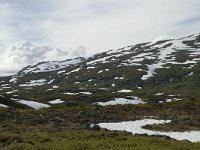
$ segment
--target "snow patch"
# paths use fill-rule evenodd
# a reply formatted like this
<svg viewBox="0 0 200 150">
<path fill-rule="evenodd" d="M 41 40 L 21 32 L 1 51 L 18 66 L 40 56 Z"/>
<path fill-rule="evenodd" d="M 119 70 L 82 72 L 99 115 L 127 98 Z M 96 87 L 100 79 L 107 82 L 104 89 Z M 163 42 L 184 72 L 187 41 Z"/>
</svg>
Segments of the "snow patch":
<svg viewBox="0 0 200 150">
<path fill-rule="evenodd" d="M 123 98 L 115 98 L 115 100 L 113 100 L 106 102 L 97 102 L 93 104 L 95 104 L 103 106 L 112 105 L 117 105 L 121 104 L 119 105 L 131 104 L 135 105 L 138 104 L 142 104 L 146 103 L 144 102 L 139 98 L 137 97 L 133 97 L 135 98 L 131 100 Z"/>
<path fill-rule="evenodd" d="M 66 75 L 68 75 L 75 72 L 77 72 L 82 68 L 78 68 L 76 69 L 71 71 L 65 74 Z"/>
<path fill-rule="evenodd" d="M 132 90 L 128 90 L 124 89 L 117 92 L 122 93 L 128 93 L 132 92 Z"/>
<path fill-rule="evenodd" d="M 45 79 L 41 79 L 37 80 L 31 80 L 30 82 L 26 82 L 26 84 L 21 84 L 18 86 L 23 87 L 29 86 L 27 87 L 32 86 L 40 86 L 45 84 L 47 80 Z"/>
<path fill-rule="evenodd" d="M 154 44 L 160 41 L 170 40 L 175 39 L 171 37 L 166 35 L 162 35 L 164 36 L 160 36 L 154 39 L 151 43 L 152 44 Z"/>
<path fill-rule="evenodd" d="M 81 94 L 88 95 L 92 95 L 92 93 L 88 92 L 78 92 Z"/>
<path fill-rule="evenodd" d="M 104 128 L 110 130 L 121 131 L 125 131 L 133 133 L 134 135 L 137 134 L 157 135 L 167 136 L 177 140 L 187 140 L 193 142 L 200 142 L 200 131 L 196 131 L 178 132 L 167 132 L 155 131 L 141 128 L 146 125 L 161 124 L 169 123 L 172 121 L 168 120 L 161 120 L 149 119 L 145 119 L 143 120 L 129 121 L 125 122 L 113 123 L 99 123 L 98 125 L 102 128 Z"/>
<path fill-rule="evenodd" d="M 65 102 L 60 99 L 56 99 L 56 100 L 49 101 L 50 104 L 59 104 Z"/>
<path fill-rule="evenodd" d="M 29 106 L 37 110 L 41 108 L 46 108 L 51 107 L 49 105 L 37 102 L 24 100 L 18 100 L 20 101 L 16 101 L 22 104 L 28 105 Z"/>
<path fill-rule="evenodd" d="M 159 96 L 160 96 L 164 94 L 165 93 L 157 93 L 154 95 Z"/>
<path fill-rule="evenodd" d="M 51 87 L 54 89 L 56 89 L 60 87 L 56 85 L 55 85 Z"/>
<path fill-rule="evenodd" d="M 8 108 L 8 106 L 3 104 L 0 104 L 0 107 Z"/>
</svg>

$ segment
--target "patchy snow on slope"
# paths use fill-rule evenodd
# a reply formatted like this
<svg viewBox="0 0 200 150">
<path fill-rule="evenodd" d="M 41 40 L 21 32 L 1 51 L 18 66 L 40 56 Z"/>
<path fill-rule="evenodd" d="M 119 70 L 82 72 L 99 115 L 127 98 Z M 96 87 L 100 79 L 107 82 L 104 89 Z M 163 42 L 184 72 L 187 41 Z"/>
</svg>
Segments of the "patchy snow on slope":
<svg viewBox="0 0 200 150">
<path fill-rule="evenodd" d="M 113 83 L 112 82 L 111 87 L 115 87 L 116 85 L 117 84 Z"/>
<path fill-rule="evenodd" d="M 57 74 L 61 74 L 67 72 L 64 70 L 60 71 L 58 71 Z"/>
<path fill-rule="evenodd" d="M 8 81 L 11 82 L 16 83 L 18 79 L 14 77 Z"/>
<path fill-rule="evenodd" d="M 75 72 L 77 72 L 82 68 L 78 68 L 76 69 L 75 69 L 67 73 L 64 74 L 67 75 L 68 75 Z"/>
<path fill-rule="evenodd" d="M 58 89 L 60 87 L 56 85 L 55 85 L 51 87 L 54 89 Z"/>
<path fill-rule="evenodd" d="M 28 105 L 29 106 L 37 110 L 41 108 L 46 108 L 51 107 L 49 105 L 37 102 L 24 100 L 18 100 L 20 101 L 16 101 L 22 104 Z"/>
<path fill-rule="evenodd" d="M 129 121 L 125 122 L 113 123 L 99 123 L 98 125 L 102 128 L 104 128 L 110 130 L 121 131 L 125 131 L 133 133 L 134 135 L 137 134 L 157 135 L 167 136 L 177 140 L 187 140 L 193 142 L 200 142 L 200 131 L 196 131 L 178 132 L 167 132 L 155 131 L 141 128 L 146 125 L 161 124 L 169 123 L 172 121 L 168 120 L 161 120 L 149 119 L 145 119 L 143 120 Z M 91 126 L 93 126 L 92 124 Z"/>
<path fill-rule="evenodd" d="M 162 64 L 163 66 L 163 63 L 162 62 L 158 62 L 160 63 L 149 65 L 147 65 L 148 67 L 147 75 L 142 75 L 144 76 L 140 79 L 145 80 L 146 80 L 150 77 L 151 77 L 155 74 L 155 70 L 159 68 L 163 68 Z"/>
<path fill-rule="evenodd" d="M 171 37 L 166 35 L 162 35 L 164 36 L 160 36 L 154 39 L 151 43 L 152 44 L 154 44 L 160 41 L 170 40 L 175 39 Z"/>
<path fill-rule="evenodd" d="M 92 93 L 88 92 L 78 92 L 81 94 L 88 95 L 92 95 Z"/>
<path fill-rule="evenodd" d="M 117 80 L 120 79 L 118 80 L 123 80 L 124 79 L 123 75 L 122 77 L 116 77 L 113 79 Z"/>
<path fill-rule="evenodd" d="M 5 87 L 9 85 L 10 84 L 3 84 L 0 86 Z"/>
<path fill-rule="evenodd" d="M 0 107 L 8 108 L 8 106 L 3 104 L 0 104 Z"/>
<path fill-rule="evenodd" d="M 45 84 L 47 80 L 45 79 L 41 79 L 37 80 L 31 80 L 28 82 L 25 83 L 27 84 L 21 84 L 18 86 L 22 87 L 26 87 L 35 86 L 40 86 Z"/>
<path fill-rule="evenodd" d="M 62 94 L 66 95 L 78 95 L 80 93 L 74 93 L 69 92 L 65 93 Z"/>
<path fill-rule="evenodd" d="M 23 73 L 26 74 L 32 72 L 30 73 L 46 72 L 52 71 L 59 70 L 63 68 L 68 67 L 68 66 L 77 64 L 83 61 L 79 58 L 74 58 L 76 59 L 72 59 L 63 61 L 51 61 L 35 64 L 37 65 L 33 65 L 28 67 L 23 70 Z"/>
<path fill-rule="evenodd" d="M 165 93 L 157 93 L 154 95 L 159 96 L 160 96 L 164 94 Z"/>
<path fill-rule="evenodd" d="M 6 92 L 6 94 L 11 94 L 18 91 L 19 90 L 14 90 Z"/>
<path fill-rule="evenodd" d="M 103 72 L 103 70 L 99 70 L 101 71 L 98 71 L 98 74 Z"/>
<path fill-rule="evenodd" d="M 132 90 L 128 90 L 124 89 L 117 92 L 122 93 L 128 93 L 132 92 Z"/>
<path fill-rule="evenodd" d="M 191 72 L 191 73 L 187 75 L 190 76 L 191 76 L 195 73 Z"/>
<path fill-rule="evenodd" d="M 13 87 L 1 87 L 4 89 L 11 89 Z"/>
<path fill-rule="evenodd" d="M 95 60 L 87 62 L 87 66 L 88 65 L 99 63 L 101 62 L 102 63 L 107 63 L 111 61 L 105 61 L 108 59 L 114 56 L 111 55 L 111 56 L 103 57 L 104 58 L 99 58 Z"/>
<path fill-rule="evenodd" d="M 65 102 L 60 99 L 55 99 L 57 100 L 52 100 L 48 102 L 51 104 L 59 104 Z"/>
<path fill-rule="evenodd" d="M 169 37 L 163 36 L 165 37 L 160 37 L 156 39 L 152 42 L 146 45 L 147 46 L 153 46 L 149 49 L 152 50 L 152 48 L 159 48 L 159 52 L 157 57 L 158 61 L 159 62 L 149 65 L 147 65 L 148 69 L 147 74 L 142 76 L 141 80 L 146 80 L 150 77 L 151 77 L 155 74 L 155 70 L 160 68 L 164 68 L 166 64 L 184 65 L 189 64 L 196 64 L 199 60 L 195 58 L 192 60 L 188 60 L 184 62 L 181 63 L 176 61 L 176 58 L 174 53 L 176 53 L 179 51 L 183 50 L 187 50 L 191 53 L 188 54 L 192 57 L 193 55 L 194 57 L 200 54 L 200 50 L 192 48 L 192 47 L 185 44 L 184 41 L 190 41 L 195 39 L 197 37 L 195 36 L 191 36 L 180 39 L 175 40 Z M 138 59 L 138 61 L 140 60 L 141 62 L 142 58 L 143 58 L 147 56 L 144 52 L 140 55 L 142 56 L 141 59 Z M 164 40 L 171 40 L 166 42 L 159 44 L 161 43 L 155 44 L 159 41 L 163 41 Z M 136 62 L 138 56 L 134 56 L 133 58 L 136 58 Z M 153 56 L 149 56 L 151 57 Z M 152 59 L 154 58 L 150 58 Z"/>
<path fill-rule="evenodd" d="M 91 67 L 87 67 L 87 69 L 95 69 L 97 67 L 95 67 L 89 66 Z"/>
<path fill-rule="evenodd" d="M 47 84 L 50 84 L 54 82 L 56 80 L 54 79 L 50 80 Z"/>
<path fill-rule="evenodd" d="M 81 94 L 88 95 L 92 95 L 92 93 L 88 92 L 84 92 L 74 93 L 68 92 L 66 93 L 62 93 L 65 95 L 77 95 Z"/>
<path fill-rule="evenodd" d="M 53 89 L 48 89 L 45 91 L 53 91 Z"/>
<path fill-rule="evenodd" d="M 103 106 L 112 105 L 118 105 L 133 104 L 133 105 L 140 104 L 144 104 L 143 100 L 142 102 L 138 97 L 134 97 L 136 98 L 131 100 L 130 99 L 120 98 L 115 98 L 115 100 L 113 100 L 105 102 L 97 102 L 93 104 L 95 104 Z"/>
</svg>

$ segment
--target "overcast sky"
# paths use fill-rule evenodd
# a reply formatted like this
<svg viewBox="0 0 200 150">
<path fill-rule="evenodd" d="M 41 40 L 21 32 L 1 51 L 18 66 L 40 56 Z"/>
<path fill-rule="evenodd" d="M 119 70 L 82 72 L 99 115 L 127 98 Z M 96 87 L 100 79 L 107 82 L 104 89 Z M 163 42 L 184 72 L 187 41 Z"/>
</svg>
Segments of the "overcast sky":
<svg viewBox="0 0 200 150">
<path fill-rule="evenodd" d="M 15 49 L 15 53 L 10 46 L 19 41 L 28 41 L 36 46 L 47 45 L 51 47 L 55 47 L 60 48 L 59 52 L 55 52 L 57 55 L 66 53 L 66 57 L 78 56 L 80 54 L 75 52 L 77 49 L 81 50 L 81 54 L 87 56 L 98 52 L 130 45 L 140 42 L 150 41 L 158 36 L 165 35 L 176 37 L 186 36 L 187 35 L 200 32 L 200 0 L 0 0 L 0 72 L 12 71 L 12 64 L 18 65 L 15 60 L 23 55 L 22 49 L 19 56 Z M 29 55 L 26 51 L 26 55 L 35 57 L 33 51 Z M 26 61 L 19 68 L 30 63 Z M 10 59 L 14 52 L 15 58 Z M 47 52 L 43 51 L 45 57 Z M 37 61 L 32 61 L 30 62 L 34 63 Z M 42 58 L 37 60 L 43 60 Z M 22 64 L 21 60 L 19 63 Z"/>
</svg>

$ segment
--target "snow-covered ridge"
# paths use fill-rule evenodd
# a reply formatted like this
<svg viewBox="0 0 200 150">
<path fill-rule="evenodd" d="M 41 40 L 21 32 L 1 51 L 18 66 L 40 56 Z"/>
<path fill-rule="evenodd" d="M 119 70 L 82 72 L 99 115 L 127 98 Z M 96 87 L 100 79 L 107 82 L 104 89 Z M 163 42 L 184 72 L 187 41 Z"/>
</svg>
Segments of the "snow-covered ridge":
<svg viewBox="0 0 200 150">
<path fill-rule="evenodd" d="M 75 59 L 70 59 L 63 61 L 53 61 L 41 62 L 35 65 L 31 65 L 25 68 L 18 73 L 19 74 L 21 75 L 29 73 L 47 72 L 52 71 L 59 70 L 63 68 L 67 67 L 71 65 L 75 65 L 84 61 L 84 58 L 73 58 Z"/>
<path fill-rule="evenodd" d="M 121 57 L 126 55 L 133 54 L 135 53 L 136 55 L 128 59 L 123 61 L 119 66 L 140 66 L 142 61 L 145 59 L 155 59 L 157 58 L 163 62 L 167 61 L 166 57 L 170 56 L 173 52 L 177 52 L 177 50 L 184 50 L 186 49 L 191 51 L 191 56 L 199 54 L 199 53 L 200 52 L 183 42 L 188 41 L 196 40 L 196 38 L 200 35 L 198 34 L 195 35 L 193 35 L 179 39 L 175 39 L 171 37 L 167 36 L 162 36 L 157 38 L 151 42 L 149 43 L 143 43 L 125 47 L 123 48 L 111 50 L 105 52 L 99 55 L 95 55 L 95 56 L 90 58 L 87 62 L 87 65 L 95 65 L 98 63 L 109 63 L 117 61 Z M 155 70 L 157 67 L 161 67 L 167 63 L 163 63 L 165 64 L 155 64 L 155 66 L 151 67 L 151 70 Z M 151 51 L 158 48 L 159 48 L 160 52 L 159 54 L 152 53 Z M 154 73 L 154 71 L 151 71 L 148 76 L 152 76 Z M 198 46 L 198 42 L 194 42 L 194 44 Z M 142 50 L 145 50 L 141 53 L 137 53 Z M 173 61 L 175 60 L 171 59 L 171 63 L 175 62 Z"/>
</svg>

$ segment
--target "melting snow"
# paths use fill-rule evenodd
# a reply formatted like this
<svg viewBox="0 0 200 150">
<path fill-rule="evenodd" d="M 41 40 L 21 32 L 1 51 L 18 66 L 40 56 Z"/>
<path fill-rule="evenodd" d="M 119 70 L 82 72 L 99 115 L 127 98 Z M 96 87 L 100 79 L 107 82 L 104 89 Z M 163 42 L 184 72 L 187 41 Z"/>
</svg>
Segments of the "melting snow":
<svg viewBox="0 0 200 150">
<path fill-rule="evenodd" d="M 14 90 L 6 92 L 6 94 L 11 94 L 18 91 L 19 90 Z"/>
<path fill-rule="evenodd" d="M 22 84 L 18 85 L 21 87 L 32 86 L 40 86 L 45 84 L 46 83 L 46 79 L 41 79 L 39 80 L 31 80 L 30 82 L 26 82 L 26 84 Z"/>
<path fill-rule="evenodd" d="M 0 107 L 8 108 L 8 106 L 3 104 L 0 104 Z"/>
<path fill-rule="evenodd" d="M 46 108 L 51 107 L 49 105 L 37 102 L 24 100 L 18 100 L 20 101 L 16 101 L 22 104 L 28 105 L 29 106 L 37 110 L 41 108 Z"/>
<path fill-rule="evenodd" d="M 104 71 L 102 70 L 101 70 L 97 73 L 102 73 Z"/>
<path fill-rule="evenodd" d="M 54 83 L 52 82 L 56 79 L 53 79 L 49 81 L 48 84 Z"/>
<path fill-rule="evenodd" d="M 117 92 L 122 93 L 127 93 L 132 92 L 132 90 L 128 90 L 124 89 Z"/>
<path fill-rule="evenodd" d="M 84 92 L 74 93 L 66 92 L 68 93 L 64 93 L 62 94 L 69 95 L 74 95 L 83 94 L 88 95 L 92 95 L 92 93 L 88 92 Z"/>
<path fill-rule="evenodd" d="M 165 35 L 164 36 L 160 36 L 154 39 L 151 43 L 152 44 L 154 44 L 159 41 L 170 40 L 175 39 L 169 36 Z"/>
<path fill-rule="evenodd" d="M 145 80 L 149 79 L 148 78 L 153 76 L 154 73 L 155 75 L 155 70 L 158 68 L 163 68 L 162 64 L 163 66 L 163 63 L 162 62 L 158 62 L 160 63 L 149 65 L 147 65 L 149 70 L 148 69 L 147 75 L 142 75 L 144 76 L 140 79 Z"/>
<path fill-rule="evenodd" d="M 74 59 L 62 61 L 57 61 L 45 62 L 40 64 L 34 65 L 29 67 L 24 70 L 23 69 L 23 73 L 26 73 L 24 74 L 31 72 L 37 73 L 38 72 L 45 72 L 57 70 L 67 67 L 71 65 L 74 65 L 79 63 L 83 61 L 79 58 L 76 58 Z"/>
<path fill-rule="evenodd" d="M 60 87 L 56 85 L 51 87 L 54 89 L 56 89 Z"/>
<path fill-rule="evenodd" d="M 69 95 L 78 95 L 80 93 L 74 93 L 66 92 L 68 93 L 64 93 L 62 94 Z"/>
<path fill-rule="evenodd" d="M 191 76 L 195 73 L 192 72 L 187 76 Z"/>
<path fill-rule="evenodd" d="M 11 82 L 16 83 L 17 82 L 17 78 L 13 78 L 8 81 Z"/>
<path fill-rule="evenodd" d="M 135 99 L 130 100 L 123 98 L 115 98 L 115 100 L 113 100 L 106 102 L 96 102 L 95 104 L 103 106 L 111 105 L 115 105 L 122 104 L 120 105 L 131 104 L 135 104 L 133 105 L 139 104 L 143 104 L 146 102 L 141 101 L 141 99 L 137 97 L 133 98 Z"/>
<path fill-rule="evenodd" d="M 82 68 L 78 68 L 76 69 L 71 71 L 65 74 L 68 75 L 72 73 L 77 72 Z"/>
<path fill-rule="evenodd" d="M 165 93 L 158 93 L 154 95 L 159 96 L 160 96 L 164 94 Z"/>
<path fill-rule="evenodd" d="M 161 120 L 149 119 L 145 119 L 143 120 L 131 121 L 115 123 L 99 123 L 98 125 L 102 128 L 109 129 L 107 130 L 125 131 L 133 133 L 134 135 L 137 134 L 157 135 L 161 135 L 170 137 L 177 140 L 187 140 L 193 142 L 200 142 L 200 131 L 196 131 L 180 132 L 167 132 L 155 131 L 141 128 L 146 125 L 159 124 L 163 124 L 172 122 L 169 120 Z"/>
<path fill-rule="evenodd" d="M 114 83 L 112 83 L 111 86 L 114 87 L 117 85 Z"/>
<path fill-rule="evenodd" d="M 56 100 L 49 101 L 50 104 L 59 104 L 65 102 L 60 99 L 56 99 Z"/>
<path fill-rule="evenodd" d="M 64 70 L 60 71 L 58 71 L 57 74 L 61 74 L 67 72 Z"/>
<path fill-rule="evenodd" d="M 79 92 L 80 94 L 91 95 L 93 94 L 89 92 Z"/>
<path fill-rule="evenodd" d="M 160 62 L 149 65 L 147 65 L 148 67 L 147 75 L 143 75 L 142 80 L 146 80 L 150 77 L 151 77 L 155 74 L 155 70 L 159 68 L 163 68 L 165 64 L 176 64 L 180 65 L 189 64 L 196 64 L 198 60 L 195 59 L 195 58 L 192 60 L 187 60 L 187 61 L 182 63 L 174 61 L 176 57 L 170 56 L 173 57 L 169 59 L 169 58 L 166 59 L 167 56 L 171 55 L 178 50 L 184 50 L 186 49 L 190 51 L 190 56 L 196 56 L 200 53 L 199 49 L 197 49 L 191 48 L 191 47 L 184 44 L 183 41 L 192 40 L 196 38 L 195 36 L 190 36 L 192 37 L 188 37 L 176 40 L 172 40 L 161 44 L 158 44 L 154 45 L 156 42 L 161 40 L 162 38 L 161 39 L 159 38 L 153 42 L 147 45 L 153 45 L 153 47 L 154 48 L 160 48 L 160 54 L 158 55 L 158 59 L 159 61 Z M 142 53 L 141 56 L 145 57 L 146 55 L 146 53 Z M 161 48 L 166 45 L 170 45 L 169 46 L 165 48 Z M 134 58 L 137 58 L 139 55 L 138 56 L 134 56 Z M 165 40 L 171 40 L 167 38 L 166 38 Z M 139 62 L 139 60 L 141 61 L 143 59 L 138 59 Z"/>
<path fill-rule="evenodd" d="M 87 67 L 87 69 L 95 69 L 95 67 Z"/>
<path fill-rule="evenodd" d="M 118 80 L 123 80 L 125 78 L 123 77 L 116 77 L 113 79 L 117 80 L 120 79 Z"/>
<path fill-rule="evenodd" d="M 179 101 L 183 99 L 179 98 L 168 98 L 166 99 L 164 100 L 166 101 L 159 101 L 160 103 L 167 102 Z"/>
</svg>

